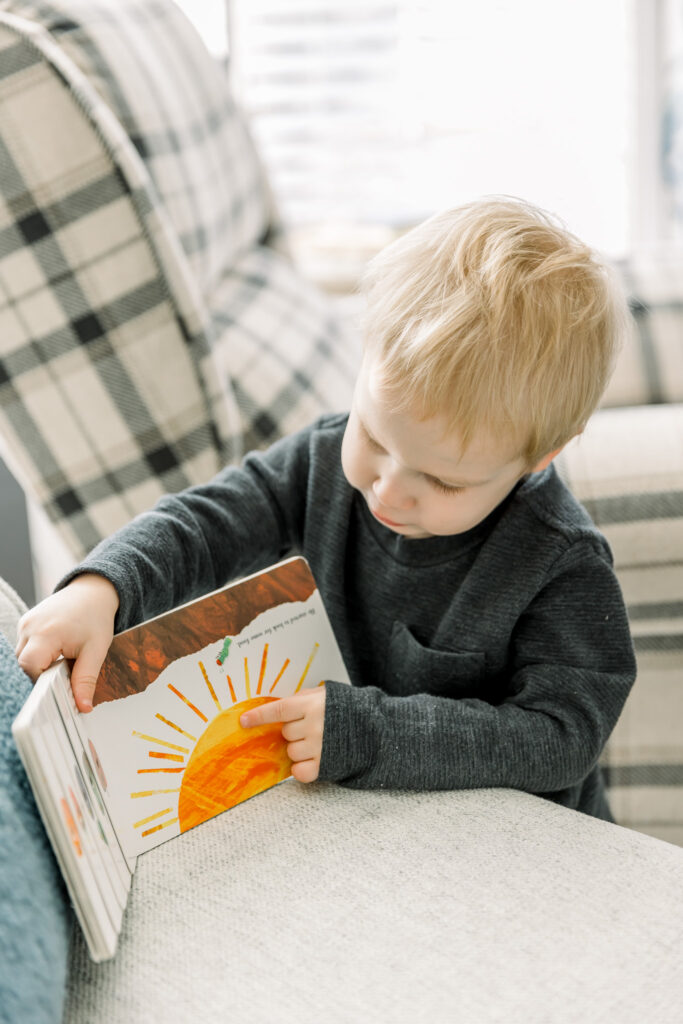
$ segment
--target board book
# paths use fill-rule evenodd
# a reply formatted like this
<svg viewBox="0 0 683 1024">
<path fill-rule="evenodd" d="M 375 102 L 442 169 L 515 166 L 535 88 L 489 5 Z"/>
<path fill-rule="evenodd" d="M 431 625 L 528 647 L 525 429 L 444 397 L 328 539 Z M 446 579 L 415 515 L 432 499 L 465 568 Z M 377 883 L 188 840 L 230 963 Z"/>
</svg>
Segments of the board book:
<svg viewBox="0 0 683 1024">
<path fill-rule="evenodd" d="M 93 960 L 100 961 L 114 956 L 137 856 L 292 776 L 279 723 L 244 730 L 238 717 L 249 708 L 332 680 L 350 682 L 311 570 L 304 558 L 294 557 L 115 635 L 97 681 L 92 712 L 81 715 L 72 696 L 68 663 L 61 659 L 41 674 L 11 729 Z"/>
</svg>

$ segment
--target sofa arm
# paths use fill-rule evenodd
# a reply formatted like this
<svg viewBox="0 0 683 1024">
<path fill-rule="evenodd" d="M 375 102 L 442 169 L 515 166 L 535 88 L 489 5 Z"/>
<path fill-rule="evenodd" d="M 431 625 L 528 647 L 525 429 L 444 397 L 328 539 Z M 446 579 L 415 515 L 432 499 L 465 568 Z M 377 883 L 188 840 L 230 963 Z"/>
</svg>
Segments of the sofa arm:
<svg viewBox="0 0 683 1024">
<path fill-rule="evenodd" d="M 195 1018 L 201 1004 L 201 1020 L 284 1024 L 422 1022 L 590 1024 L 678 1024 L 683 996 L 680 951 L 683 934 L 683 851 L 524 793 L 503 789 L 420 793 L 353 789 L 319 783 L 306 786 L 290 780 L 140 856 L 116 958 L 94 965 L 79 934 L 72 943 L 65 1020 L 72 1024 L 142 1024 L 151 1020 L 182 1024 Z"/>
<path fill-rule="evenodd" d="M 602 410 L 595 414 L 583 435 L 568 445 L 558 460 L 558 470 L 609 541 L 629 613 L 638 664 L 638 679 L 605 751 L 604 762 L 613 812 L 620 823 L 683 844 L 683 748 L 679 726 L 683 718 L 683 464 L 683 404 Z"/>
</svg>

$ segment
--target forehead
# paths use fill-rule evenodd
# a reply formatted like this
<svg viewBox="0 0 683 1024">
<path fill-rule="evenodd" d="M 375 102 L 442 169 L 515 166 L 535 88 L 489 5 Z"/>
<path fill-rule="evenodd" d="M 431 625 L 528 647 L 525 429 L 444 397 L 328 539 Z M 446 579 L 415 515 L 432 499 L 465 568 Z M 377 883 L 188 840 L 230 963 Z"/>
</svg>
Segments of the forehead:
<svg viewBox="0 0 683 1024">
<path fill-rule="evenodd" d="M 437 415 L 426 419 L 414 411 L 397 408 L 383 388 L 381 380 L 371 364 L 364 362 L 357 381 L 354 404 L 361 421 L 372 437 L 409 468 L 416 469 L 457 482 L 461 476 L 466 482 L 482 482 L 493 477 L 518 460 L 507 444 L 481 428 L 475 430 L 466 448 L 459 430 L 447 427 L 445 418 Z"/>
</svg>

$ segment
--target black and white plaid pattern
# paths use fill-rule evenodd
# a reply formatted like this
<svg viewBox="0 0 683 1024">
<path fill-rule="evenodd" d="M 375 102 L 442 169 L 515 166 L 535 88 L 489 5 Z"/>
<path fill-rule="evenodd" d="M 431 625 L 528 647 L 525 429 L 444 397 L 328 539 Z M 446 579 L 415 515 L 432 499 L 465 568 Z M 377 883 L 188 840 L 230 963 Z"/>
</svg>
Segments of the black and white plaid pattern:
<svg viewBox="0 0 683 1024">
<path fill-rule="evenodd" d="M 347 404 L 353 377 L 328 306 L 283 260 L 258 245 L 267 227 L 268 195 L 252 145 L 227 92 L 226 81 L 177 7 L 169 0 L 56 0 L 52 4 L 0 0 L 0 434 L 23 483 L 45 508 L 76 557 L 166 492 L 203 480 L 255 442 L 265 442 L 318 413 Z"/>
<path fill-rule="evenodd" d="M 360 357 L 360 331 L 354 328 L 354 322 L 340 317 L 330 299 L 311 287 L 305 288 L 299 275 L 288 260 L 269 247 L 252 247 L 233 267 L 214 294 L 210 310 L 215 329 L 214 354 L 224 376 L 231 379 L 244 426 L 244 444 L 246 449 L 265 446 L 283 433 L 290 433 L 309 423 L 327 406 L 342 410 L 350 405 L 350 382 L 354 379 Z"/>
<path fill-rule="evenodd" d="M 152 181 L 154 193 L 187 257 L 192 274 L 202 295 L 209 294 L 235 257 L 265 235 L 269 220 L 269 199 L 259 159 L 243 121 L 235 107 L 227 85 L 225 70 L 207 54 L 204 44 L 178 7 L 167 0 L 3 0 L 0 6 L 45 28 L 118 122 L 140 156 Z"/>
<path fill-rule="evenodd" d="M 683 845 L 683 404 L 604 410 L 594 415 L 583 436 L 569 444 L 557 462 L 564 476 L 609 541 L 628 610 L 638 663 L 638 678 L 605 751 L 603 760 L 613 811 L 621 823 Z"/>
</svg>

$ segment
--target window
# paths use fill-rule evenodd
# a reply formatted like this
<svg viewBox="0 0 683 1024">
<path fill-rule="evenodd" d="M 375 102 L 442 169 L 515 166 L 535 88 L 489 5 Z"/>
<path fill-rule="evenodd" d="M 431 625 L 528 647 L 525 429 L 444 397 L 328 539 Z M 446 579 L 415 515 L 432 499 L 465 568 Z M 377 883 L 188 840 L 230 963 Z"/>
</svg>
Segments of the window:
<svg viewBox="0 0 683 1024">
<path fill-rule="evenodd" d="M 415 222 L 439 208 L 492 192 L 520 195 L 556 212 L 583 238 L 613 255 L 624 255 L 630 242 L 630 159 L 633 108 L 632 5 L 622 0 L 456 0 L 398 0 L 394 3 L 368 0 L 231 0 L 232 74 L 235 88 L 250 117 L 286 221 L 296 226 L 339 222 L 399 226 Z"/>
<path fill-rule="evenodd" d="M 230 75 L 237 98 L 248 114 L 284 220 L 294 237 L 323 253 L 328 239 L 341 250 L 357 247 L 359 260 L 393 234 L 438 210 L 490 192 L 522 196 L 557 213 L 571 229 L 610 256 L 620 258 L 661 227 L 651 213 L 666 206 L 659 162 L 658 129 L 652 127 L 653 108 L 641 95 L 653 57 L 640 54 L 662 20 L 658 12 L 675 0 L 414 0 L 178 0 L 217 54 L 225 54 L 225 11 L 229 25 Z M 654 202 L 653 182 L 662 195 Z"/>
</svg>

